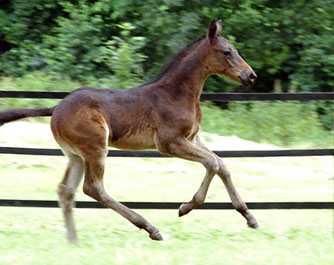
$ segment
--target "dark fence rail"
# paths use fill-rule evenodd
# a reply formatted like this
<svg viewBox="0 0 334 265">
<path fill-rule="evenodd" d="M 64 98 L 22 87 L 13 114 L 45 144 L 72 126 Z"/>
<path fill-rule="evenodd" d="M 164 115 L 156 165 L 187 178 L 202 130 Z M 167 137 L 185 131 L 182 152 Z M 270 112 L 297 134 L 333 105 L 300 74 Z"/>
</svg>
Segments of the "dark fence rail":
<svg viewBox="0 0 334 265">
<path fill-rule="evenodd" d="M 205 101 L 205 100 L 214 101 L 251 101 L 296 100 L 300 101 L 319 100 L 334 100 L 334 93 L 241 93 L 213 93 L 211 94 L 203 93 L 200 100 Z M 267 150 L 217 151 L 213 151 L 218 155 L 222 157 L 268 157 L 291 156 L 334 156 L 334 149 L 307 149 L 295 150 Z M 250 209 L 334 209 L 334 202 L 249 202 L 247 204 Z M 29 98 L 52 99 L 63 99 L 69 92 L 46 92 L 24 91 L 0 91 L 0 98 Z M 34 155 L 55 156 L 59 156 L 63 155 L 60 149 L 54 149 L 18 148 L 16 147 L 0 147 L 0 153 L 5 154 Z M 57 201 L 25 200 L 10 200 L 0 199 L 0 206 L 19 207 L 58 207 Z M 125 205 L 134 209 L 176 209 L 180 206 L 181 202 L 121 202 Z M 135 151 L 109 150 L 108 157 L 169 157 L 154 151 Z M 221 209 L 234 209 L 231 203 L 225 203 L 205 203 L 197 209 L 223 210 Z M 104 206 L 95 202 L 80 201 L 75 203 L 77 208 L 105 208 Z"/>
<path fill-rule="evenodd" d="M 317 100 L 334 100 L 334 93 L 330 92 L 320 92 L 316 93 L 204 93 L 200 96 L 202 101 L 208 100 L 206 101 L 262 101 L 269 100 L 267 101 L 278 100 L 296 100 L 300 101 Z M 61 99 L 70 93 L 68 92 L 48 92 L 26 91 L 0 91 L 0 98 L 29 98 L 52 99 Z"/>
<path fill-rule="evenodd" d="M 290 150 L 252 150 L 230 151 L 214 151 L 218 156 L 227 158 L 246 157 L 271 157 L 294 156 L 330 156 L 334 155 L 334 149 L 294 149 Z M 64 156 L 60 149 L 50 149 L 42 148 L 44 149 L 30 148 L 8 147 L 0 147 L 0 154 L 34 155 L 51 156 Z M 136 151 L 114 150 L 108 150 L 108 157 L 146 157 L 167 158 L 171 156 L 164 155 L 156 151 Z"/>
<path fill-rule="evenodd" d="M 334 202 L 248 202 L 247 204 L 248 208 L 253 209 L 334 209 Z M 0 200 L 0 206 L 17 207 L 32 207 L 51 208 L 55 208 L 59 206 L 57 201 L 24 200 Z M 130 208 L 135 209 L 159 209 L 161 210 L 178 209 L 182 203 L 180 202 L 120 202 Z M 231 203 L 219 202 L 213 202 L 209 203 L 205 203 L 196 209 L 209 210 L 224 210 L 235 209 Z M 75 205 L 76 208 L 106 208 L 105 206 L 96 202 L 88 201 L 78 201 Z"/>
</svg>

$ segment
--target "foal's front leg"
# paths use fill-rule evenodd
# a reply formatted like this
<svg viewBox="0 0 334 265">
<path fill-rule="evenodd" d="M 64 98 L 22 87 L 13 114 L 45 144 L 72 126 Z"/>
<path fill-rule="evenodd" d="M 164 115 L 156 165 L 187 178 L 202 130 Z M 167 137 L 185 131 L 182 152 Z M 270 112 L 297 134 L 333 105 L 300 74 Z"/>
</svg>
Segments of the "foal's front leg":
<svg viewBox="0 0 334 265">
<path fill-rule="evenodd" d="M 226 188 L 231 199 L 233 205 L 238 212 L 239 212 L 246 218 L 248 226 L 252 227 L 253 228 L 258 228 L 258 224 L 256 220 L 250 212 L 246 204 L 241 197 L 237 191 L 233 183 L 229 172 L 223 162 L 223 160 L 207 148 L 203 143 L 198 135 L 194 138 L 194 144 L 200 148 L 209 152 L 215 155 L 219 164 L 219 169 L 217 173 L 218 175 L 222 180 Z"/>
<path fill-rule="evenodd" d="M 219 165 L 215 155 L 194 145 L 194 144 L 187 139 L 183 137 L 179 137 L 172 141 L 167 141 L 165 142 L 161 139 L 156 141 L 157 149 L 162 153 L 192 161 L 200 162 L 206 169 L 206 173 L 202 183 L 200 187 L 193 197 L 191 201 L 187 203 L 182 204 L 179 209 L 179 216 L 182 216 L 188 213 L 193 209 L 197 207 L 202 204 L 205 200 L 209 186 L 214 176 L 218 171 Z"/>
</svg>

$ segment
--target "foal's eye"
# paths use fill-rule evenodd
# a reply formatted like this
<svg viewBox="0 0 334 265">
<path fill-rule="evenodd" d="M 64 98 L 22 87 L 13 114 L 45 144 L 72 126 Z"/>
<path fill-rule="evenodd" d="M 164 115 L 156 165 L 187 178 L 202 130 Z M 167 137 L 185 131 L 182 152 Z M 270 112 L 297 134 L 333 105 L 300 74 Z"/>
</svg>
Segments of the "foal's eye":
<svg viewBox="0 0 334 265">
<path fill-rule="evenodd" d="M 223 54 L 228 57 L 229 56 L 231 56 L 231 52 L 229 51 L 222 51 Z"/>
</svg>

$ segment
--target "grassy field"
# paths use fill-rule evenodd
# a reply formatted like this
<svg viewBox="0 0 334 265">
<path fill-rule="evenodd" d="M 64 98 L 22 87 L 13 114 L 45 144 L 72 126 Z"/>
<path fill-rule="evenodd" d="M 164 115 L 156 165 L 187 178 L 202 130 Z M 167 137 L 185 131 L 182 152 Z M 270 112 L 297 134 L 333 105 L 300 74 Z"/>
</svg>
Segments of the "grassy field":
<svg viewBox="0 0 334 265">
<path fill-rule="evenodd" d="M 75 217 L 79 240 L 78 245 L 71 245 L 66 242 L 62 216 L 59 209 L 1 207 L 0 212 L 0 264 L 88 264 L 183 264 L 259 264 L 296 264 L 330 264 L 334 261 L 333 212 L 328 210 L 258 210 L 253 212 L 260 225 L 258 231 L 247 228 L 245 220 L 235 211 L 210 211 L 196 210 L 184 217 L 178 219 L 176 210 L 142 210 L 138 211 L 160 230 L 165 239 L 162 243 L 150 240 L 146 233 L 134 227 L 120 216 L 107 209 L 75 209 Z M 246 201 L 331 201 L 333 197 L 333 157 L 303 157 L 301 158 L 260 158 L 224 159 L 232 174 L 237 188 Z M 105 180 L 106 190 L 119 201 L 189 201 L 200 184 L 204 174 L 202 166 L 189 162 L 171 158 L 166 159 L 108 158 Z M 57 199 L 56 189 L 64 170 L 66 162 L 65 157 L 41 157 L 9 155 L 0 155 L 0 194 L 2 199 Z M 47 125 L 23 122 L 16 122 L 0 128 L 0 146 L 56 147 Z M 203 137 L 212 149 L 236 150 L 241 149 L 275 149 L 279 147 L 253 143 L 234 137 L 221 137 L 203 132 Z M 230 201 L 220 180 L 216 178 L 210 186 L 207 202 Z M 77 195 L 77 200 L 91 200 L 79 189 Z"/>
</svg>

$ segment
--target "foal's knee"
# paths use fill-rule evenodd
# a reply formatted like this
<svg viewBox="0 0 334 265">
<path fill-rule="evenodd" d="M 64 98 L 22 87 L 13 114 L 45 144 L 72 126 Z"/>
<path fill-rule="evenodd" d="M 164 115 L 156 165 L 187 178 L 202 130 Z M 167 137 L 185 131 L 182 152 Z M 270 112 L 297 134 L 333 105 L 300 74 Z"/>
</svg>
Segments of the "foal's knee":
<svg viewBox="0 0 334 265">
<path fill-rule="evenodd" d="M 208 159 L 204 165 L 205 165 L 206 169 L 210 171 L 214 174 L 218 173 L 218 172 L 220 168 L 220 166 L 218 160 L 217 161 L 216 157 L 213 156 L 209 159 Z"/>
<path fill-rule="evenodd" d="M 228 179 L 232 176 L 231 175 L 229 171 L 224 164 L 222 160 L 218 157 L 217 159 L 219 167 L 218 172 L 217 172 L 219 176 L 223 179 Z"/>
</svg>

